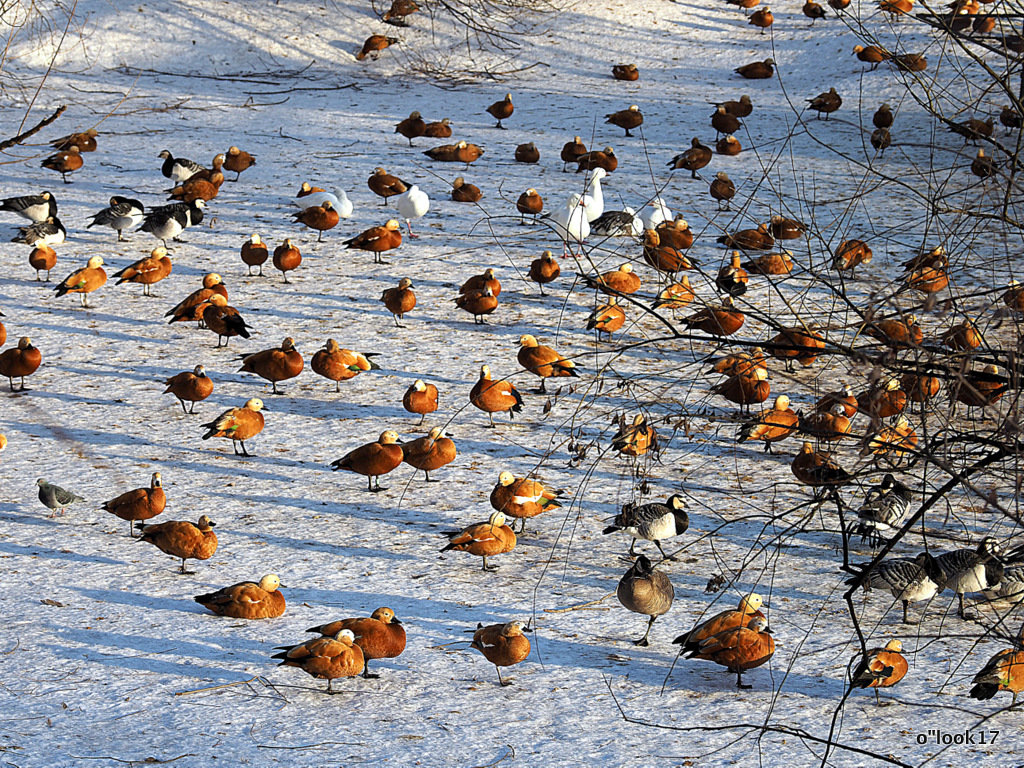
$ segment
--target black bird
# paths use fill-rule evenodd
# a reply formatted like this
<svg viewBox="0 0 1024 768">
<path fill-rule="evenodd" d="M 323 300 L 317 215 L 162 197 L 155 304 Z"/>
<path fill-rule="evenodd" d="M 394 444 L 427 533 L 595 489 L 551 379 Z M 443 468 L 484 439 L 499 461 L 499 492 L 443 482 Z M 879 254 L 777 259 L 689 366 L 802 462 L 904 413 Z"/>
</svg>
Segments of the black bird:
<svg viewBox="0 0 1024 768">
<path fill-rule="evenodd" d="M 986 536 L 975 549 L 965 548 L 942 554 L 935 558 L 937 564 L 943 575 L 945 582 L 944 587 L 954 591 L 958 598 L 958 615 L 965 619 L 963 596 L 965 592 L 978 592 L 988 590 L 997 586 L 1003 578 L 1003 565 L 1000 559 L 1001 547 L 995 539 Z"/>
<path fill-rule="evenodd" d="M 913 559 L 905 558 L 894 558 L 882 561 L 873 569 L 863 583 L 866 591 L 872 589 L 886 589 L 897 599 L 902 602 L 903 612 L 903 623 L 912 624 L 906 615 L 910 603 L 930 600 L 946 586 L 946 575 L 935 559 L 928 552 L 923 552 Z M 845 581 L 850 585 L 854 584 L 855 578 Z"/>
<path fill-rule="evenodd" d="M 873 545 L 879 544 L 884 538 L 883 534 L 893 530 L 901 524 L 909 506 L 912 494 L 909 488 L 896 479 L 891 473 L 887 473 L 879 484 L 869 489 L 864 501 L 857 513 L 856 533 L 861 536 L 862 541 L 867 540 Z"/>
<path fill-rule="evenodd" d="M 181 183 L 187 180 L 198 172 L 204 170 L 204 166 L 189 159 L 180 157 L 175 159 L 168 150 L 164 150 L 157 156 L 164 159 L 161 169 L 162 175 L 170 179 L 177 184 Z"/>
<path fill-rule="evenodd" d="M 0 201 L 0 210 L 13 212 L 22 217 L 34 222 L 41 222 L 49 218 L 56 218 L 57 212 L 57 200 L 49 191 L 45 191 L 40 194 L 7 198 Z"/>
<path fill-rule="evenodd" d="M 91 228 L 98 225 L 110 227 L 117 232 L 119 242 L 126 240 L 122 234 L 122 230 L 137 226 L 144 218 L 144 206 L 139 200 L 115 195 L 110 198 L 109 206 L 93 215 L 92 220 L 86 227 Z"/>
<path fill-rule="evenodd" d="M 202 221 L 205 204 L 200 198 L 190 203 L 177 203 L 154 208 L 146 215 L 140 228 L 141 231 L 149 232 L 162 241 L 165 247 L 168 239 L 177 240 L 178 236 L 189 226 L 195 225 Z"/>
<path fill-rule="evenodd" d="M 66 237 L 66 231 L 60 219 L 54 216 L 27 226 L 18 228 L 18 235 L 10 241 L 35 246 L 41 244 L 49 246 L 62 244 Z"/>
<path fill-rule="evenodd" d="M 682 534 L 687 530 L 689 523 L 688 516 L 683 506 L 683 498 L 677 494 L 671 496 L 665 503 L 655 502 L 638 506 L 633 503 L 627 503 L 613 520 L 613 524 L 603 529 L 602 534 L 609 534 L 622 530 L 633 537 L 629 552 L 629 556 L 636 557 L 634 547 L 637 539 L 641 538 L 654 542 L 664 558 L 667 558 L 661 544 L 661 540 Z"/>
</svg>

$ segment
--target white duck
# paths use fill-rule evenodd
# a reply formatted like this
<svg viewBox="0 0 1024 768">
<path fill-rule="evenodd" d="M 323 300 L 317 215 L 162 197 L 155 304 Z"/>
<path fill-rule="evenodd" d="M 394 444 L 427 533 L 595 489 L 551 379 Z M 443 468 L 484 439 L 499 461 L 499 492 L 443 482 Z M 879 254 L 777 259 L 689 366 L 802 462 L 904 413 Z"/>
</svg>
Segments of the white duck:
<svg viewBox="0 0 1024 768">
<path fill-rule="evenodd" d="M 599 218 L 604 211 L 604 201 L 602 188 L 600 183 L 602 179 L 606 177 L 607 173 L 603 168 L 596 168 L 591 173 L 591 177 L 583 196 L 583 204 L 588 222 L 592 222 Z"/>
<path fill-rule="evenodd" d="M 641 217 L 644 229 L 655 229 L 657 225 L 665 221 L 671 221 L 674 216 L 662 198 L 657 197 L 650 203 L 651 209 L 649 213 L 646 207 L 641 213 Z"/>
<path fill-rule="evenodd" d="M 590 235 L 590 226 L 585 214 L 582 195 L 575 193 L 570 196 L 566 206 L 553 213 L 550 218 L 558 235 L 563 241 L 565 252 L 568 252 L 569 243 L 581 244 Z"/>
<path fill-rule="evenodd" d="M 405 219 L 409 232 L 410 238 L 416 238 L 411 229 L 411 220 L 420 218 L 429 211 L 429 199 L 427 194 L 421 190 L 414 183 L 406 191 L 397 197 L 397 208 L 401 217 Z"/>
<path fill-rule="evenodd" d="M 351 217 L 353 210 L 353 204 L 348 198 L 346 192 L 341 189 L 335 189 L 333 193 L 324 191 L 314 192 L 308 195 L 293 198 L 293 204 L 303 210 L 308 208 L 321 206 L 325 201 L 329 201 L 341 219 L 346 219 Z"/>
</svg>

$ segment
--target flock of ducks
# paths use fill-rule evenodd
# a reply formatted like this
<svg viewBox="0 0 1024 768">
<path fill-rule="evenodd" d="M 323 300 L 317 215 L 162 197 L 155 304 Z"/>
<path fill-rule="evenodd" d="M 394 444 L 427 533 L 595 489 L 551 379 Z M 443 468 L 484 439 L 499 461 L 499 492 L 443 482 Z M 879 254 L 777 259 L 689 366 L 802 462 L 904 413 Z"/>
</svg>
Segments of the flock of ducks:
<svg viewBox="0 0 1024 768">
<path fill-rule="evenodd" d="M 806 415 L 793 410 L 790 395 L 777 394 L 769 409 L 750 411 L 771 398 L 769 359 L 806 369 L 829 350 L 827 329 L 799 321 L 750 348 L 715 359 L 710 374 L 724 377 L 707 392 L 740 407 L 740 443 L 762 443 L 769 453 L 793 435 L 806 437 L 791 463 L 792 475 L 823 500 L 854 480 L 825 445 L 853 437 L 854 418 L 867 419 L 861 455 L 886 458 L 894 467 L 865 497 L 848 532 L 878 543 L 900 528 L 911 505 L 912 492 L 893 472 L 919 442 L 907 412 L 911 402 L 925 407 L 938 395 L 943 383 L 922 373 L 868 383 L 861 394 L 846 386 L 821 398 Z M 613 147 L 590 151 L 577 135 L 561 149 L 560 162 L 587 174 L 584 188 L 551 209 L 534 186 L 524 190 L 510 209 L 546 227 L 562 251 L 544 250 L 525 272 L 540 291 L 558 281 L 567 258 L 583 269 L 591 239 L 625 238 L 636 246 L 634 258 L 607 272 L 585 271 L 579 277 L 601 302 L 579 323 L 606 341 L 622 330 L 652 278 L 636 270 L 646 263 L 659 283 L 649 311 L 683 312 L 698 297 L 685 272 L 704 269 L 689 251 L 697 237 L 660 197 L 621 211 L 607 210 L 602 184 L 619 166 Z M 198 226 L 231 170 L 237 179 L 257 161 L 234 145 L 208 166 L 162 151 L 160 172 L 173 183 L 171 204 L 148 209 L 134 197 L 114 195 L 86 226 L 110 228 L 122 242 L 126 231 L 141 230 L 161 242 L 150 254 L 113 273 L 118 283 L 140 283 L 144 295 L 172 274 L 171 245 L 187 228 Z M 964 594 L 977 592 L 1019 600 L 1024 593 L 1022 554 L 986 537 L 977 547 L 882 561 L 855 574 L 850 583 L 888 592 L 901 603 L 906 624 L 910 604 L 929 601 L 944 588 L 958 596 L 960 617 L 965 617 Z M 745 326 L 745 303 L 762 279 L 773 285 L 799 267 L 797 258 L 778 243 L 807 237 L 807 225 L 778 214 L 767 221 L 718 237 L 728 253 L 713 282 L 721 296 L 678 319 L 692 338 L 720 345 Z M 648 618 L 638 645 L 648 645 L 654 621 L 670 612 L 676 592 L 660 564 L 671 560 L 662 543 L 688 532 L 685 496 L 673 493 L 665 502 L 626 503 L 603 532 L 630 535 L 629 566 L 615 592 L 625 609 Z M 398 657 L 406 647 L 406 629 L 389 607 L 380 607 L 370 616 L 331 621 L 308 629 L 316 638 L 282 648 L 272 658 L 326 681 L 359 675 L 369 678 L 368 661 Z M 503 470 L 489 497 L 493 513 L 448 534 L 441 552 L 463 552 L 480 558 L 484 572 L 495 568 L 490 559 L 513 552 L 529 520 L 561 507 L 565 493 Z M 736 607 L 704 620 L 672 641 L 684 658 L 713 661 L 735 675 L 740 689 L 744 672 L 767 663 L 776 650 L 760 594 L 744 595 Z M 182 562 L 210 559 L 218 548 L 214 520 L 150 522 L 167 508 L 161 473 L 154 472 L 149 487 L 127 491 L 101 504 L 104 510 L 129 523 L 129 534 Z M 405 442 L 390 428 L 331 462 L 331 469 L 365 476 L 367 492 L 386 492 L 380 481 L 405 463 L 423 472 L 425 482 L 459 457 L 456 442 L 439 426 Z M 378 166 L 365 183 L 386 207 L 392 200 L 398 215 L 341 241 L 344 248 L 372 253 L 375 266 L 403 246 L 402 220 L 413 240 L 412 224 L 432 210 L 427 192 Z M 4 199 L 0 209 L 30 220 L 14 240 L 30 247 L 29 265 L 48 280 L 67 232 L 58 216 L 57 196 L 48 191 Z M 248 340 L 252 326 L 230 302 L 221 275 L 209 272 L 198 287 L 165 313 L 169 323 L 192 322 L 216 335 L 218 348 L 236 337 Z M 666 164 L 696 180 L 715 159 L 743 153 L 735 134 L 754 113 L 754 101 L 746 95 L 716 104 L 709 123 L 717 135 L 713 148 L 696 137 Z M 247 620 L 278 618 L 287 610 L 279 576 L 269 573 L 256 582 L 242 582 L 193 598 L 213 614 Z M 293 227 L 314 231 L 319 244 L 354 213 L 344 190 L 327 191 L 304 181 L 291 203 Z M 589 373 L 572 352 L 547 346 L 535 333 L 519 337 L 516 364 L 540 382 L 535 394 L 546 394 L 547 379 L 573 380 Z M 498 674 L 530 656 L 529 625 L 515 620 L 475 628 L 470 646 L 495 665 Z M 254 396 L 201 425 L 201 439 L 229 439 L 236 455 L 250 457 L 247 445 L 266 427 L 264 400 Z M 239 370 L 269 382 L 271 396 L 307 368 L 294 337 L 241 357 Z M 879 689 L 894 686 L 909 672 L 900 639 L 858 655 L 849 675 L 850 687 Z M 515 384 L 484 365 L 465 398 L 495 429 L 494 414 L 519 415 L 529 404 Z M 1001 650 L 975 675 L 970 695 L 980 700 L 1024 690 L 1024 650 Z M 303 263 L 299 246 L 290 237 L 274 248 L 253 233 L 238 248 L 248 278 L 261 277 L 269 260 L 284 280 Z M 336 385 L 378 367 L 372 353 L 346 349 L 332 338 L 310 358 L 310 370 Z M 494 267 L 463 281 L 452 303 L 482 326 L 499 311 L 502 286 Z M 868 316 L 859 332 L 898 355 L 923 344 L 925 336 L 912 315 Z M 905 288 L 930 297 L 950 285 L 949 258 L 941 246 L 914 256 L 905 266 Z M 624 413 L 609 447 L 628 461 L 659 451 L 657 428 L 642 412 L 628 422 Z M 992 406 L 1009 389 L 1008 377 L 989 367 L 967 373 L 950 398 L 971 408 Z M 42 366 L 42 353 L 23 335 L 0 354 L 0 371 L 15 393 Z M 82 154 L 97 151 L 97 131 L 93 129 L 54 140 L 58 153 L 41 164 L 67 178 L 83 168 Z M 215 383 L 201 364 L 163 381 L 186 415 L 213 393 Z M 55 286 L 56 298 L 77 292 L 82 306 L 107 283 L 104 258 L 96 254 Z M 414 280 L 403 277 L 379 296 L 397 328 L 416 315 Z M 404 410 L 423 421 L 438 410 L 442 393 L 424 375 L 401 398 Z M 462 139 L 425 150 L 430 161 L 474 167 L 486 149 Z M 416 110 L 393 128 L 413 146 L 416 138 L 451 139 L 451 121 L 427 122 Z M 848 276 L 872 259 L 870 244 L 850 237 L 834 250 L 832 267 Z M 956 353 L 974 351 L 984 342 L 975 322 L 968 317 L 941 335 L 941 344 Z M 54 515 L 85 499 L 40 478 L 38 499 Z M 605 116 L 628 139 L 644 124 L 641 108 L 636 103 Z M 723 170 L 709 182 L 708 194 L 719 210 L 727 210 L 738 189 Z M 881 154 L 891 141 L 892 112 L 884 104 L 875 115 L 872 144 Z M 808 109 L 827 119 L 844 105 L 835 88 L 807 100 Z M 511 92 L 485 109 L 503 131 L 516 116 Z M 474 204 L 483 197 L 479 188 L 459 176 L 450 186 L 453 202 Z M 381 20 L 401 27 L 417 8 L 413 0 L 396 0 Z M 769 79 L 776 63 L 770 59 L 738 68 L 744 78 Z M 1024 289 L 1012 283 L 1001 298 L 1009 312 L 1024 312 Z M 376 56 L 397 39 L 373 34 L 356 57 Z M 985 135 L 993 123 L 976 120 L 955 126 L 968 141 Z M 515 147 L 515 162 L 538 163 L 541 155 L 532 142 Z M 980 150 L 971 171 L 985 179 L 999 171 Z M 611 76 L 629 83 L 641 77 L 635 65 L 618 64 Z M 891 56 L 858 45 L 856 55 L 874 66 Z M 769 8 L 752 13 L 749 21 L 763 30 L 775 22 Z M 663 559 L 656 563 L 634 548 L 639 540 L 652 542 Z M 821 6 L 809 1 L 802 11 L 812 21 L 826 17 Z M 0 347 L 7 333 L 0 323 Z"/>
</svg>

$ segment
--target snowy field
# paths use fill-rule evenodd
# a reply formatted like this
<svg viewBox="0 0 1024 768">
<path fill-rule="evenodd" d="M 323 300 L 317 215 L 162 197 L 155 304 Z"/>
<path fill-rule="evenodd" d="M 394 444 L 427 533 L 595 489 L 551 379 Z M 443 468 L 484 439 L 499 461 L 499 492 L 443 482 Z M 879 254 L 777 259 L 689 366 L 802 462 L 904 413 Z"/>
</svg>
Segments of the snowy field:
<svg viewBox="0 0 1024 768">
<path fill-rule="evenodd" d="M 845 604 L 838 518 L 829 503 L 818 509 L 789 471 L 799 443 L 791 438 L 771 454 L 734 442 L 737 408 L 709 391 L 712 344 L 672 339 L 658 319 L 633 310 L 611 344 L 583 328 L 596 297 L 577 280 L 588 260 L 561 259 L 562 275 L 543 295 L 524 277 L 532 258 L 562 245 L 546 225 L 520 223 L 514 200 L 534 186 L 552 211 L 584 187 L 583 174 L 561 173 L 560 148 L 576 134 L 592 149 L 614 146 L 620 167 L 604 181 L 606 208 L 642 207 L 658 192 L 696 233 L 695 305 L 717 301 L 713 280 L 725 252 L 714 238 L 781 213 L 812 223 L 813 236 L 790 243 L 801 269 L 774 287 L 752 278 L 743 340 L 768 338 L 764 315 L 822 321 L 835 339 L 852 344 L 858 323 L 821 281 L 835 245 L 847 236 L 871 238 L 876 258 L 847 289 L 855 302 L 894 279 L 898 264 L 934 240 L 919 200 L 894 184 L 851 206 L 866 177 L 872 112 L 885 99 L 899 112 L 883 173 L 894 179 L 932 163 L 952 167 L 949 196 L 976 194 L 967 168 L 976 150 L 931 122 L 886 64 L 871 74 L 851 53 L 859 38 L 833 14 L 812 27 L 796 1 L 777 7 L 772 33 L 762 35 L 731 5 L 653 0 L 577 3 L 545 14 L 509 55 L 468 53 L 464 36 L 441 11 L 413 15 L 408 28 L 387 27 L 367 3 L 159 1 L 135 5 L 79 0 L 65 34 L 68 9 L 52 11 L 52 26 L 18 25 L 26 9 L 9 9 L 3 137 L 33 124 L 65 103 L 60 120 L 2 156 L 2 197 L 52 191 L 68 233 L 50 284 L 35 281 L 26 246 L 6 242 L 23 221 L 4 213 L 0 299 L 10 346 L 27 334 L 44 357 L 23 395 L 0 391 L 0 430 L 10 441 L 0 460 L 2 764 L 19 768 L 139 764 L 288 766 L 411 765 L 507 766 L 818 765 L 858 644 Z M 853 693 L 836 718 L 830 765 L 1021 766 L 1024 754 L 1008 693 L 984 703 L 966 698 L 974 674 L 1006 641 L 978 642 L 995 613 L 964 622 L 949 591 L 910 610 L 924 622 L 906 627 L 888 595 L 875 593 L 861 613 L 871 646 L 900 637 L 911 671 L 878 708 L 870 691 Z M 160 175 L 161 149 L 205 163 L 234 144 L 256 155 L 257 163 L 210 202 L 205 220 L 172 245 L 173 274 L 144 298 L 139 285 L 106 283 L 82 310 L 77 296 L 54 297 L 55 282 L 100 254 L 110 275 L 158 245 L 149 234 L 85 227 L 114 193 L 159 205 L 171 183 Z M 691 528 L 666 544 L 676 604 L 653 628 L 649 648 L 634 647 L 646 622 L 614 599 L 629 539 L 600 532 L 628 500 L 661 500 L 683 493 Z M 381 678 L 336 680 L 344 695 L 324 696 L 324 682 L 270 660 L 274 647 L 303 641 L 305 627 L 392 607 L 410 638 L 403 656 L 374 663 Z M 734 675 L 709 662 L 678 660 L 671 639 L 754 589 L 765 596 L 778 651 L 737 690 Z M 494 557 L 494 574 L 467 553 L 439 553 L 447 532 L 489 517 L 488 495 L 504 469 L 568 491 L 564 508 L 532 520 L 514 552 Z M 152 522 L 212 517 L 220 543 L 216 555 L 180 576 L 176 560 L 126 535 L 127 524 L 100 509 L 101 502 L 147 483 L 154 470 L 162 473 L 168 509 Z M 330 470 L 330 462 L 389 428 L 410 441 L 434 424 L 449 428 L 459 456 L 427 483 L 406 464 L 382 480 L 388 491 L 369 495 L 364 477 Z M 431 209 L 383 266 L 341 242 L 396 215 L 365 184 L 378 165 L 429 192 Z M 162 318 L 212 270 L 219 273 L 254 334 L 217 349 L 214 333 Z M 665 165 L 697 136 L 713 144 L 712 104 L 745 94 L 754 101 L 738 157 L 715 156 L 698 181 Z M 249 622 L 213 616 L 192 596 L 272 572 L 280 575 L 289 608 L 281 618 Z M 532 653 L 500 688 L 492 665 L 468 646 L 468 629 L 515 619 L 532 622 Z M 987 532 L 1008 543 L 1016 530 L 969 497 L 951 494 L 942 519 L 929 520 L 939 551 L 966 545 Z M 772 387 L 804 411 L 842 379 L 861 389 L 869 370 L 836 358 L 789 375 L 773 362 Z M 455 136 L 486 148 L 472 167 L 431 162 L 422 152 L 444 141 L 419 138 L 412 148 L 393 128 L 414 109 L 430 121 L 450 117 Z M 292 198 L 303 181 L 348 191 L 355 213 L 322 238 L 291 220 Z M 482 364 L 515 381 L 526 401 L 522 415 L 491 430 L 467 397 Z M 239 355 L 275 346 L 292 336 L 308 367 L 275 397 L 262 379 L 238 371 Z M 266 427 L 237 458 L 228 440 L 199 440 L 204 422 L 254 396 L 266 402 Z M 582 377 L 549 381 L 545 397 L 516 362 L 519 336 L 528 333 L 575 359 Z M 1020 249 L 1015 236 L 1003 256 L 971 271 L 958 253 L 955 288 L 972 311 L 989 307 Z M 664 451 L 634 466 L 609 448 L 617 417 L 642 407 L 658 424 Z M 99 147 L 67 186 L 39 164 L 50 138 L 95 126 Z M 309 360 L 328 338 L 375 357 L 381 367 L 335 386 L 309 370 Z M 265 277 L 248 277 L 238 249 L 255 232 L 273 248 L 290 236 L 304 253 L 287 286 L 268 262 Z M 482 327 L 454 306 L 459 284 L 489 266 L 503 281 L 499 307 Z M 587 256 L 600 272 L 632 260 L 649 303 L 660 280 L 631 241 L 591 241 Z M 161 382 L 201 363 L 214 380 L 214 394 L 186 416 Z M 921 24 L 890 29 L 872 4 L 850 7 L 907 50 L 939 51 Z M 422 426 L 400 406 L 403 392 L 417 377 L 438 385 L 442 407 Z M 398 329 L 378 297 L 404 277 L 413 278 L 418 304 Z M 36 499 L 38 477 L 71 489 L 87 500 L 54 519 Z M 826 122 L 802 111 L 806 100 L 832 87 L 844 96 L 843 108 Z M 706 184 L 724 169 L 740 189 L 731 211 L 717 212 Z M 881 477 L 852 443 L 838 452 L 863 489 Z M 630 139 L 603 117 L 634 103 L 646 119 Z M 780 77 L 746 82 L 732 69 L 772 56 Z M 400 38 L 375 61 L 352 56 L 370 33 Z M 516 110 L 500 132 L 484 109 L 508 91 Z M 477 206 L 448 199 L 456 175 L 482 189 Z M 941 736 L 967 731 L 996 743 L 942 747 Z M 514 147 L 532 140 L 541 152 L 537 165 L 513 163 Z M 938 311 L 918 313 L 928 336 L 938 335 L 950 322 Z M 612 80 L 611 66 L 635 62 L 638 82 Z M 914 533 L 893 554 L 913 557 L 923 546 Z M 854 562 L 868 561 L 872 550 L 855 542 Z M 993 489 L 1012 508 L 1013 488 Z"/>
</svg>

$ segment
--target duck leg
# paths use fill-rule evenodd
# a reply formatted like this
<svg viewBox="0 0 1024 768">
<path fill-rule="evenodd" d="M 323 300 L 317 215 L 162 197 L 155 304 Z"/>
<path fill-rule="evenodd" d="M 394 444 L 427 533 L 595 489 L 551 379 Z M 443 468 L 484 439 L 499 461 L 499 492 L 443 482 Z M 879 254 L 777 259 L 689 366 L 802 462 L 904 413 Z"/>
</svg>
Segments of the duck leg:
<svg viewBox="0 0 1024 768">
<path fill-rule="evenodd" d="M 737 672 L 737 687 L 740 689 L 748 689 L 752 688 L 752 685 L 744 685 L 742 682 L 742 672 Z"/>
<path fill-rule="evenodd" d="M 511 680 L 504 680 L 500 673 L 500 668 L 495 664 L 495 668 L 498 675 L 500 686 L 507 686 L 511 684 Z"/>
<path fill-rule="evenodd" d="M 655 616 L 650 616 L 646 631 L 643 637 L 638 640 L 634 641 L 634 645 L 644 647 L 649 646 L 649 642 L 648 637 L 652 627 L 657 617 Z"/>
<path fill-rule="evenodd" d="M 364 668 L 362 676 L 367 679 L 376 679 L 380 677 L 380 675 L 375 673 L 373 674 L 370 673 L 368 667 L 368 659 L 364 661 Z"/>
</svg>

